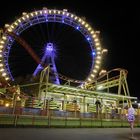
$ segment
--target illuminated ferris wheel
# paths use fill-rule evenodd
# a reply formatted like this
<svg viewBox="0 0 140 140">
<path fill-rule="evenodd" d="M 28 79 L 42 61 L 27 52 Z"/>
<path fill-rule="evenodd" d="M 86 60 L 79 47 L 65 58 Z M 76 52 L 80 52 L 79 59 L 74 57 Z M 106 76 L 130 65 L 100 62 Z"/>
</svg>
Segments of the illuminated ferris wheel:
<svg viewBox="0 0 140 140">
<path fill-rule="evenodd" d="M 12 80 L 13 81 L 14 80 L 14 76 L 11 71 L 11 69 L 9 65 L 10 54 L 11 50 L 17 45 L 14 45 L 15 41 L 18 41 L 18 43 L 22 44 L 23 48 L 30 54 L 37 63 L 37 65 L 35 69 L 34 70 L 34 74 L 35 76 L 39 69 L 41 71 L 46 64 L 46 60 L 50 50 L 53 50 L 54 45 L 52 41 L 48 41 L 44 44 L 46 44 L 47 53 L 45 53 L 38 57 L 34 51 L 34 49 L 29 46 L 25 41 L 21 39 L 22 34 L 28 30 L 36 26 L 44 23 L 48 25 L 55 23 L 66 26 L 64 27 L 67 28 L 71 28 L 82 35 L 90 49 L 90 52 L 92 56 L 92 60 L 90 70 L 87 76 L 84 81 L 84 84 L 91 83 L 93 82 L 97 75 L 100 69 L 102 57 L 102 48 L 98 37 L 98 33 L 92 28 L 90 24 L 87 23 L 84 19 L 79 17 L 74 14 L 70 13 L 65 9 L 63 10 L 59 10 L 43 8 L 43 9 L 38 11 L 34 11 L 30 13 L 23 13 L 23 15 L 11 24 L 10 25 L 6 25 L 6 28 L 4 32 L 0 41 L 0 72 L 1 76 L 5 78 L 6 81 Z M 56 66 L 54 60 L 54 56 L 53 58 L 51 54 L 50 58 L 54 67 L 53 68 L 57 73 Z M 29 37 L 32 39 L 33 35 Z M 67 36 L 67 34 L 64 35 Z M 85 60 L 80 60 L 83 61 Z"/>
</svg>

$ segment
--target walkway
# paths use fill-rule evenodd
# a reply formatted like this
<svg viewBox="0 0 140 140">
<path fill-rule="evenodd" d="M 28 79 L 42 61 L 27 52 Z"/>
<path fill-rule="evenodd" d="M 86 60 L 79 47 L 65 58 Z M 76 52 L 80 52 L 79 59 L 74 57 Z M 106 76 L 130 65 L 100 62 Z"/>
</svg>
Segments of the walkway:
<svg viewBox="0 0 140 140">
<path fill-rule="evenodd" d="M 60 128 L 49 128 L 51 129 L 45 128 L 0 128 L 0 140 L 128 140 L 130 135 L 130 129 L 126 128 L 68 128 L 64 129 Z M 135 134 L 134 134 L 137 138 L 137 140 L 140 140 L 140 128 L 135 128 L 134 131 Z"/>
</svg>

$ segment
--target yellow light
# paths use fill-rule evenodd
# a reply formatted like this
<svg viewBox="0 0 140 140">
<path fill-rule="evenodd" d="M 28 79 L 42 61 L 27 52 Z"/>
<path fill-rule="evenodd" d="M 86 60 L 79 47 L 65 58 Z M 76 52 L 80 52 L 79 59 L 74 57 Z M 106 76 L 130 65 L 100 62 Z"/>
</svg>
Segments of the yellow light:
<svg viewBox="0 0 140 140">
<path fill-rule="evenodd" d="M 9 30 L 7 31 L 12 32 L 12 29 L 10 28 L 7 29 Z"/>
<path fill-rule="evenodd" d="M 2 44 L 4 44 L 4 41 L 2 39 L 0 42 Z"/>
<path fill-rule="evenodd" d="M 13 23 L 17 26 L 19 24 L 16 22 Z"/>
<path fill-rule="evenodd" d="M 75 21 L 78 17 L 76 16 L 74 17 Z"/>
<path fill-rule="evenodd" d="M 85 23 L 85 21 L 82 21 L 82 25 L 86 24 Z"/>
<path fill-rule="evenodd" d="M 89 32 L 91 29 L 91 27 L 89 27 L 88 30 Z"/>
<path fill-rule="evenodd" d="M 100 61 L 98 60 L 95 61 L 97 62 L 95 63 L 100 64 Z"/>
<path fill-rule="evenodd" d="M 56 14 L 56 10 L 53 10 L 54 14 Z"/>
<path fill-rule="evenodd" d="M 64 15 L 65 15 L 65 12 L 61 13 Z"/>
<path fill-rule="evenodd" d="M 13 25 L 9 26 L 13 29 L 14 29 L 14 26 Z"/>
<path fill-rule="evenodd" d="M 93 34 L 95 32 L 93 30 L 89 33 Z"/>
<path fill-rule="evenodd" d="M 5 36 L 3 36 L 2 39 L 5 40 L 8 38 Z"/>
<path fill-rule="evenodd" d="M 51 12 L 53 11 L 49 10 L 49 14 L 51 14 Z"/>
<path fill-rule="evenodd" d="M 90 77 L 89 79 L 88 77 L 88 81 L 91 81 Z"/>
<path fill-rule="evenodd" d="M 97 47 L 98 52 L 100 49 L 101 51 L 101 47 Z"/>
<path fill-rule="evenodd" d="M 100 90 L 104 88 L 102 87 L 104 86 L 100 85 L 98 87 L 97 85 L 97 90 Z"/>
<path fill-rule="evenodd" d="M 97 73 L 97 70 L 95 69 L 92 71 L 95 73 Z"/>
<path fill-rule="evenodd" d="M 107 53 L 109 51 L 107 49 L 103 49 L 102 52 L 103 53 Z"/>
<path fill-rule="evenodd" d="M 22 14 L 23 16 L 27 14 L 28 13 L 24 12 Z"/>
<path fill-rule="evenodd" d="M 101 56 L 97 56 L 98 61 L 100 58 L 101 60 Z"/>
<path fill-rule="evenodd" d="M 3 65 L 4 64 L 0 63 L 0 67 L 3 67 Z"/>
<path fill-rule="evenodd" d="M 97 51 L 97 55 L 100 55 L 102 53 L 99 51 Z"/>
<path fill-rule="evenodd" d="M 6 77 L 5 79 L 6 81 L 9 80 L 9 77 Z"/>
<path fill-rule="evenodd" d="M 2 54 L 0 54 L 0 57 L 2 57 Z"/>
<path fill-rule="evenodd" d="M 40 11 L 41 16 L 42 15 L 42 11 Z"/>
<path fill-rule="evenodd" d="M 29 18 L 29 15 L 26 15 L 27 18 Z"/>
<path fill-rule="evenodd" d="M 97 42 L 99 41 L 98 38 L 95 38 L 94 41 Z"/>
<path fill-rule="evenodd" d="M 95 69 L 96 67 L 98 70 L 99 66 L 100 65 L 95 65 Z"/>
<path fill-rule="evenodd" d="M 3 45 L 0 45 L 0 49 L 3 49 Z"/>
<path fill-rule="evenodd" d="M 75 15 L 71 14 L 71 18 L 75 17 L 73 16 Z"/>
<path fill-rule="evenodd" d="M 34 14 L 33 13 L 30 14 L 33 18 Z"/>
<path fill-rule="evenodd" d="M 36 10 L 35 15 L 38 15 L 38 12 Z"/>
<path fill-rule="evenodd" d="M 98 42 L 94 44 L 97 46 L 99 46 L 101 44 Z"/>
<path fill-rule="evenodd" d="M 5 107 L 9 107 L 9 103 L 7 103 L 6 102 Z"/>
<path fill-rule="evenodd" d="M 18 19 L 18 22 L 21 23 L 21 21 L 22 20 Z"/>
<path fill-rule="evenodd" d="M 80 17 L 78 21 L 81 22 L 81 21 Z"/>
<path fill-rule="evenodd" d="M 18 96 L 17 99 L 19 101 L 22 99 Z"/>
<path fill-rule="evenodd" d="M 8 28 L 9 26 L 9 24 L 5 24 L 5 28 Z"/>
<path fill-rule="evenodd" d="M 86 29 L 89 25 L 87 24 L 85 25 Z"/>
<path fill-rule="evenodd" d="M 0 70 L 2 72 L 5 70 L 2 68 Z"/>
<path fill-rule="evenodd" d="M 94 78 L 96 76 L 94 74 L 90 74 L 92 75 L 90 76 Z"/>
<path fill-rule="evenodd" d="M 100 75 L 107 73 L 107 71 L 105 70 L 101 70 L 99 74 Z"/>
<path fill-rule="evenodd" d="M 58 15 L 59 14 L 62 12 L 58 11 Z"/>
<path fill-rule="evenodd" d="M 91 37 L 96 38 L 96 34 L 92 34 L 94 35 Z"/>
<path fill-rule="evenodd" d="M 4 71 L 2 74 L 3 78 L 4 77 L 7 75 Z"/>
<path fill-rule="evenodd" d="M 25 17 L 22 17 L 23 20 L 25 20 Z"/>
</svg>

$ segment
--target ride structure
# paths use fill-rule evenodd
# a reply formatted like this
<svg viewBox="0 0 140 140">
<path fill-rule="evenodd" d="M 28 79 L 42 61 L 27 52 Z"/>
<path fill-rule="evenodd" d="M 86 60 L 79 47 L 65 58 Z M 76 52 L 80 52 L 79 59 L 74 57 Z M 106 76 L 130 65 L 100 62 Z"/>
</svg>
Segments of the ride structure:
<svg viewBox="0 0 140 140">
<path fill-rule="evenodd" d="M 54 59 L 55 55 L 55 51 L 53 45 L 53 43 L 47 43 L 46 50 L 45 48 L 45 53 L 42 58 L 40 63 L 35 70 L 33 74 L 34 77 L 37 76 L 38 73 L 43 70 L 45 65 L 48 66 L 49 64 L 50 68 L 50 71 L 52 75 L 50 80 L 52 80 L 49 82 L 56 84 L 60 84 L 60 83 L 57 72 L 55 61 Z"/>
<path fill-rule="evenodd" d="M 9 81 L 14 81 L 14 78 L 11 72 L 8 61 L 9 61 L 9 54 L 13 44 L 16 41 L 23 46 L 36 62 L 37 66 L 33 74 L 34 77 L 40 74 L 40 81 L 37 83 L 28 84 L 24 85 L 20 85 L 21 88 L 24 88 L 35 85 L 39 85 L 38 99 L 40 105 L 40 102 L 43 102 L 43 109 L 49 108 L 50 102 L 48 101 L 55 101 L 57 105 L 52 109 L 58 109 L 58 105 L 60 110 L 65 110 L 74 111 L 75 109 L 81 112 L 91 112 L 95 111 L 95 104 L 96 100 L 100 100 L 102 102 L 104 110 L 107 106 L 111 105 L 118 106 L 118 102 L 121 100 L 125 100 L 138 99 L 135 97 L 131 97 L 129 91 L 127 81 L 127 71 L 123 69 L 115 69 L 100 75 L 99 75 L 102 59 L 103 54 L 106 50 L 101 47 L 99 36 L 99 32 L 94 30 L 91 25 L 86 22 L 85 19 L 79 17 L 74 14 L 68 12 L 66 9 L 62 10 L 57 10 L 44 8 L 38 11 L 34 11 L 30 13 L 25 13 L 19 18 L 10 25 L 6 24 L 5 29 L 1 38 L 0 43 L 0 72 L 2 77 L 9 83 Z M 20 36 L 22 32 L 28 29 L 33 26 L 42 23 L 59 23 L 67 25 L 80 32 L 88 42 L 88 44 L 91 50 L 92 60 L 91 68 L 89 73 L 86 79 L 82 81 L 71 78 L 58 73 L 54 58 L 55 58 L 55 51 L 54 46 L 52 42 L 46 42 L 46 47 L 44 55 L 40 59 L 29 44 Z M 81 84 L 77 87 L 70 86 L 71 81 L 72 82 Z M 66 80 L 66 83 L 70 83 L 61 86 L 60 79 Z M 117 71 L 117 75 L 113 75 L 111 74 Z M 4 92 L 4 89 L 0 90 Z M 33 105 L 32 101 L 30 105 Z M 115 91 L 117 88 L 117 92 Z"/>
<path fill-rule="evenodd" d="M 34 25 L 46 22 L 55 22 L 68 25 L 79 31 L 80 33 L 84 35 L 84 36 L 88 42 L 91 49 L 91 53 L 93 56 L 93 62 L 91 70 L 89 74 L 84 83 L 90 83 L 93 81 L 97 74 L 99 70 L 101 62 L 103 48 L 102 50 L 98 36 L 98 32 L 94 31 L 92 28 L 86 21 L 79 17 L 71 13 L 67 12 L 67 10 L 65 9 L 61 11 L 62 10 L 56 10 L 46 9 L 45 7 L 45 9 L 38 11 L 32 12 L 28 14 L 27 13 L 23 13 L 23 16 L 10 25 L 6 25 L 8 26 L 2 37 L 0 44 L 1 53 L 0 55 L 1 57 L 2 67 L 0 71 L 1 71 L 1 75 L 6 79 L 4 80 L 14 80 L 14 78 L 11 73 L 8 62 L 9 53 L 12 45 L 15 39 L 20 43 L 22 44 L 22 45 L 26 50 L 26 47 L 29 53 L 30 53 L 37 63 L 40 63 L 40 61 L 33 51 L 30 46 L 25 43 L 20 37 L 20 39 L 18 38 L 23 31 Z"/>
</svg>

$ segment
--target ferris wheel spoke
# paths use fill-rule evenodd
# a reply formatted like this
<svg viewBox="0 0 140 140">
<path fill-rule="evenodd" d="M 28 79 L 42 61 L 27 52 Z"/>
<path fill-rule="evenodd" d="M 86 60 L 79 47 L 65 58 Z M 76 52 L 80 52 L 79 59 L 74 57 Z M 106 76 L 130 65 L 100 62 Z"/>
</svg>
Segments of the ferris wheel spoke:
<svg viewBox="0 0 140 140">
<path fill-rule="evenodd" d="M 39 24 L 40 32 L 41 30 L 40 34 L 43 41 L 45 43 L 47 39 L 46 40 L 46 36 L 43 30 L 42 24 Z"/>
</svg>

